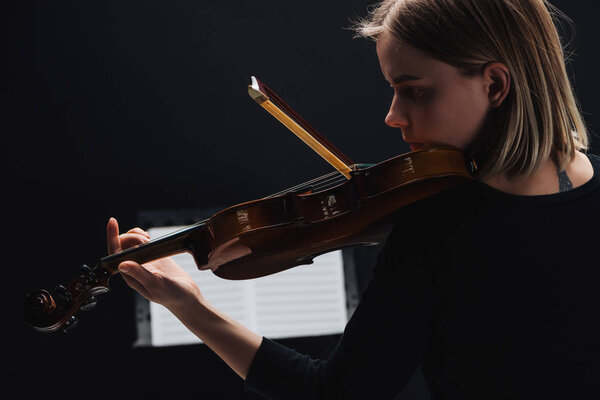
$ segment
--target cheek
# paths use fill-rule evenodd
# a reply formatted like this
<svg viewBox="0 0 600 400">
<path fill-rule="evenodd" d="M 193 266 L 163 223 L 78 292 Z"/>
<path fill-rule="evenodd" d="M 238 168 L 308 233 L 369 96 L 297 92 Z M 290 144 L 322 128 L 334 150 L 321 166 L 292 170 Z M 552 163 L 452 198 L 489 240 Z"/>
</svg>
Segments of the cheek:
<svg viewBox="0 0 600 400">
<path fill-rule="evenodd" d="M 451 146 L 463 149 L 473 140 L 481 128 L 487 111 L 484 103 L 472 96 L 467 95 L 464 93 L 455 92 L 448 96 L 441 96 L 431 102 L 428 106 L 423 109 L 422 121 L 425 134 L 429 136 L 432 142 Z"/>
</svg>

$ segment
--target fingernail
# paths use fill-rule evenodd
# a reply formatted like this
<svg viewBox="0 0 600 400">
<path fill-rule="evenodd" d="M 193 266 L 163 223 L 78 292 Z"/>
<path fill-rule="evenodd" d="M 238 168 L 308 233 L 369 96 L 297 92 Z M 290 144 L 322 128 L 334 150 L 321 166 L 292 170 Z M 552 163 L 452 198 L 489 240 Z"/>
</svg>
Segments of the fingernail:
<svg viewBox="0 0 600 400">
<path fill-rule="evenodd" d="M 122 273 L 128 273 L 130 270 L 130 266 L 126 264 L 120 264 L 118 267 L 119 271 Z"/>
</svg>

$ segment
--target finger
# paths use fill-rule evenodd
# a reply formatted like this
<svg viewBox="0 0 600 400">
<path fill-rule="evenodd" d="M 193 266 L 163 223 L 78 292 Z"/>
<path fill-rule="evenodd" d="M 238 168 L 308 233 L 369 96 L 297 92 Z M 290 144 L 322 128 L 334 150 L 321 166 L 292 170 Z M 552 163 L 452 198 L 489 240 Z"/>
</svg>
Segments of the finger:
<svg viewBox="0 0 600 400">
<path fill-rule="evenodd" d="M 122 273 L 121 275 L 127 284 L 127 285 L 133 289 L 137 292 L 148 301 L 152 301 L 152 299 L 148 291 L 134 278 L 126 274 Z"/>
<path fill-rule="evenodd" d="M 119 236 L 120 246 L 121 249 L 126 249 L 130 247 L 144 243 L 149 241 L 149 238 L 143 235 L 136 233 L 127 233 Z"/>
<path fill-rule="evenodd" d="M 151 238 L 150 237 L 149 233 L 138 227 L 136 227 L 126 232 L 129 233 L 136 233 L 141 234 L 147 237 L 147 238 Z"/>
<path fill-rule="evenodd" d="M 107 245 L 109 254 L 112 254 L 121 251 L 121 247 L 119 237 L 119 228 L 117 220 L 115 218 L 111 217 L 108 222 L 107 227 Z"/>
<path fill-rule="evenodd" d="M 138 263 L 131 261 L 125 261 L 118 266 L 119 271 L 123 274 L 126 275 L 134 280 L 145 290 L 145 294 L 151 297 L 150 294 L 154 287 L 155 289 L 161 278 L 158 274 L 155 274 L 149 271 Z"/>
</svg>

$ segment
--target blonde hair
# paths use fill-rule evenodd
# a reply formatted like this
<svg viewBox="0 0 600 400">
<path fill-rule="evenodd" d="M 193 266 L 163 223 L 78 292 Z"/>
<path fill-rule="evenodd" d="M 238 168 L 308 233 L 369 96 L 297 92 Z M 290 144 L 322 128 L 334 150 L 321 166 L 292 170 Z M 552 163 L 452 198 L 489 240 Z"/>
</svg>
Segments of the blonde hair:
<svg viewBox="0 0 600 400">
<path fill-rule="evenodd" d="M 508 67 L 511 77 L 510 92 L 502 105 L 491 114 L 486 127 L 468 151 L 480 165 L 480 176 L 504 173 L 511 178 L 530 175 L 551 156 L 562 171 L 574 157 L 576 150 L 588 150 L 588 135 L 566 71 L 564 51 L 555 22 L 559 23 L 561 17 L 570 22 L 565 15 L 545 0 L 384 0 L 369 11 L 369 16 L 354 23 L 353 28 L 359 37 L 375 40 L 386 34 L 439 60 L 458 68 L 466 74 L 478 74 L 489 62 L 501 62 Z"/>
</svg>

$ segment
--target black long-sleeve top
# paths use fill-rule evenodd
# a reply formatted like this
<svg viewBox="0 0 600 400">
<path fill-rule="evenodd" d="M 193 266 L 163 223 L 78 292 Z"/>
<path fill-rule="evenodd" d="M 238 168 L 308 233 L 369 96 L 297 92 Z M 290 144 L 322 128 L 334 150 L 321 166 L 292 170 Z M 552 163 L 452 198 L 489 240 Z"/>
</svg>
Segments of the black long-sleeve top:
<svg viewBox="0 0 600 400">
<path fill-rule="evenodd" d="M 589 155 L 595 170 L 593 179 L 578 188 L 552 195 L 522 196 L 505 194 L 477 181 L 444 192 L 402 209 L 373 270 L 373 275 L 358 307 L 350 319 L 337 346 L 326 360 L 312 359 L 264 337 L 246 379 L 247 388 L 274 399 L 394 399 L 420 364 L 433 399 L 600 399 L 600 197 L 600 158 Z"/>
</svg>

